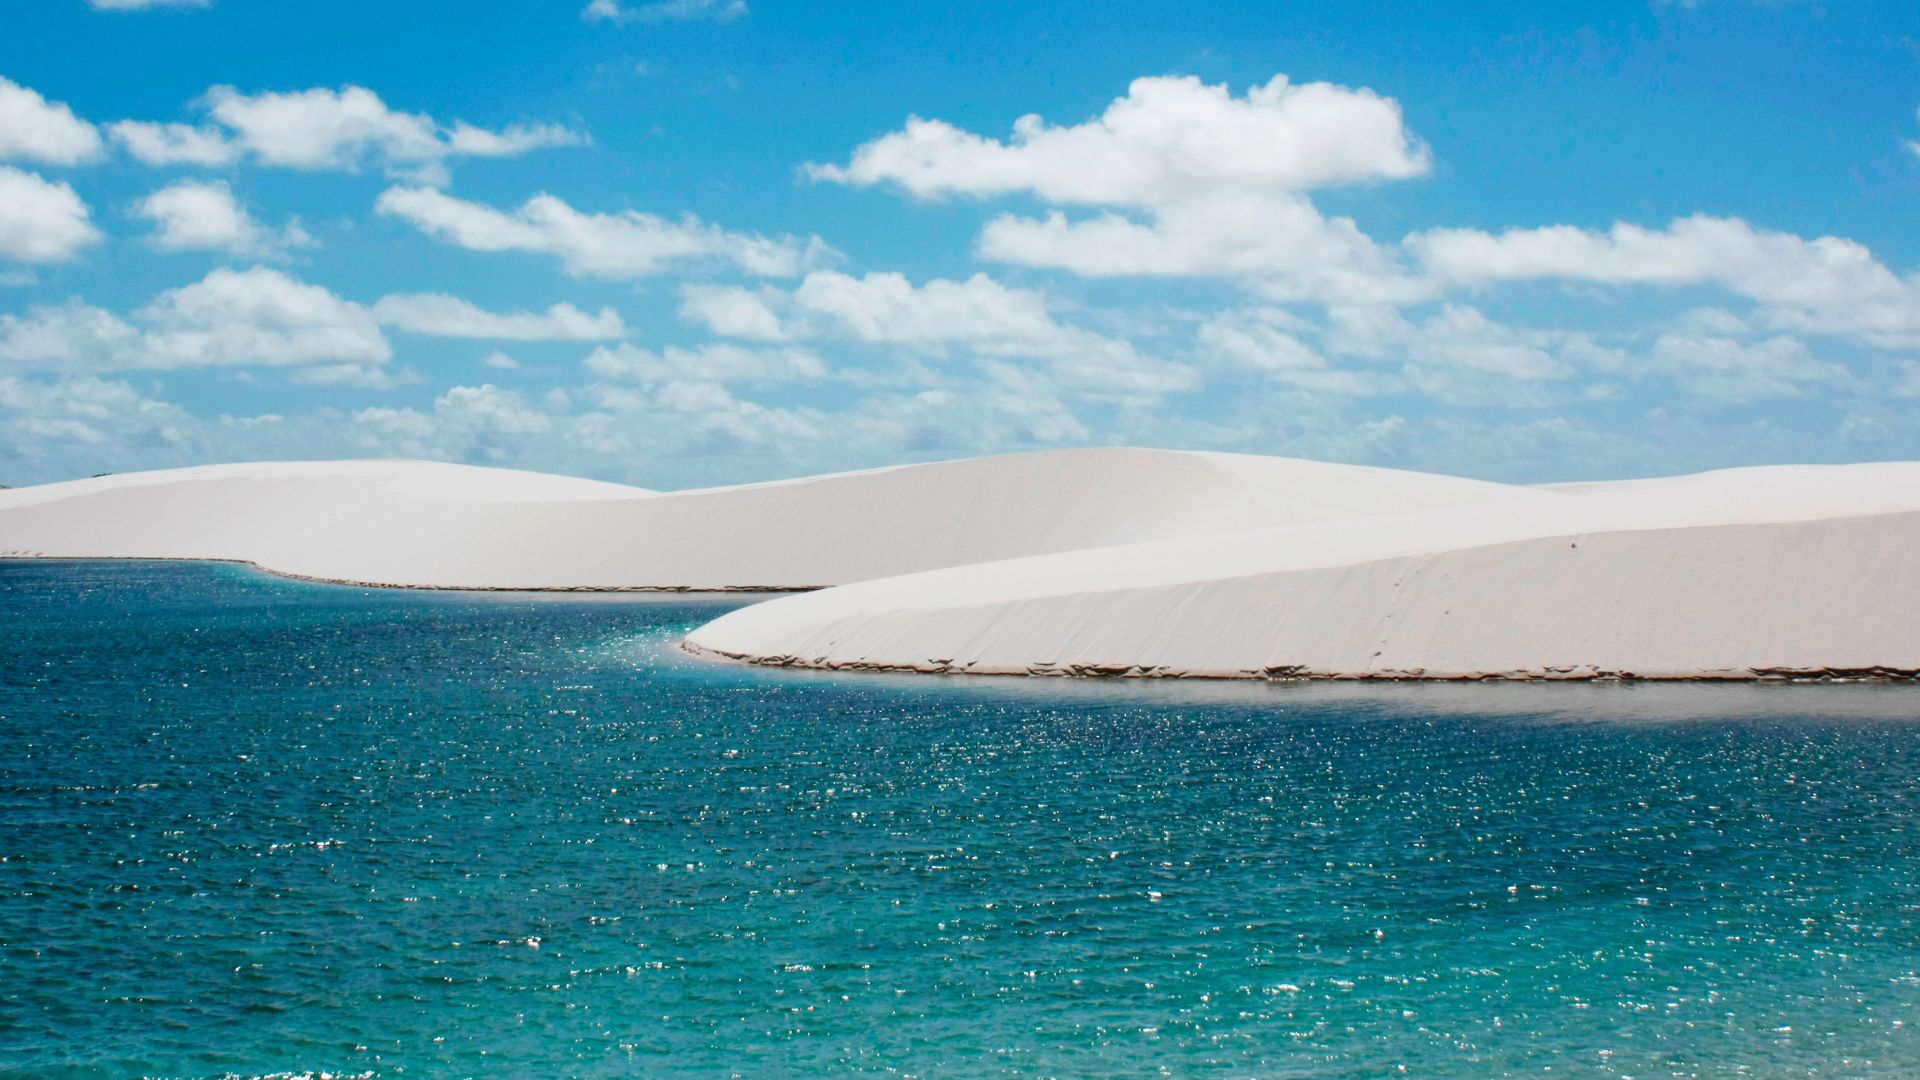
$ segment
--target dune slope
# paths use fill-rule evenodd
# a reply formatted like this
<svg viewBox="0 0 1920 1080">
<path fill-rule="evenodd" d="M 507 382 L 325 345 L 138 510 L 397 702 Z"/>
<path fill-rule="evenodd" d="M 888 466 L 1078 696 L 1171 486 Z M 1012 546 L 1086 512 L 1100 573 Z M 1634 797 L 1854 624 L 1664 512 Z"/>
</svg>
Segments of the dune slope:
<svg viewBox="0 0 1920 1080">
<path fill-rule="evenodd" d="M 1548 491 L 1548 498 L 1453 506 L 1195 536 L 1066 555 L 1025 558 L 866 582 L 735 611 L 690 634 L 689 649 L 755 663 L 843 669 L 1238 677 L 1315 676 L 1351 678 L 1895 676 L 1920 673 L 1920 507 L 1920 464 L 1750 469 L 1632 484 L 1580 486 Z"/>
<path fill-rule="evenodd" d="M 1404 509 L 1552 499 L 1531 489 L 1439 476 L 1285 459 L 1113 448 L 1010 455 L 669 494 L 532 473 L 408 461 L 282 463 L 219 466 L 124 475 L 0 492 L 0 556 L 193 558 L 243 560 L 285 574 L 335 581 L 434 588 L 639 589 L 757 589 L 818 587 L 949 566 L 1277 525 L 1344 519 Z"/>
</svg>

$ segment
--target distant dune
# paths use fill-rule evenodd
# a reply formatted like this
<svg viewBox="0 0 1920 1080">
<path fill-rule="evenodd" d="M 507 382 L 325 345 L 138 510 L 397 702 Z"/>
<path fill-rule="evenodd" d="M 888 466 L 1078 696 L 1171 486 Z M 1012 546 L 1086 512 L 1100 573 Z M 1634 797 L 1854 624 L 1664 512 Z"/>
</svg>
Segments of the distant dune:
<svg viewBox="0 0 1920 1080">
<path fill-rule="evenodd" d="M 1379 512 L 1381 506 L 1435 506 L 1537 497 L 1528 489 L 1387 470 L 1235 455 L 1104 449 L 1010 455 L 669 494 L 550 475 L 412 461 L 255 463 L 118 475 L 0 492 L 0 556 L 196 558 L 246 561 L 283 574 L 340 582 L 435 588 L 518 589 L 804 589 L 984 561 Z"/>
<path fill-rule="evenodd" d="M 407 461 L 263 463 L 116 475 L 0 492 L 0 557 L 223 559 L 250 562 L 277 573 L 331 581 L 424 588 L 633 590 L 823 589 L 741 608 L 692 633 L 689 650 L 756 664 L 848 670 L 1265 678 L 1600 678 L 1913 677 L 1920 666 L 1920 463 L 1755 468 L 1655 480 L 1527 487 L 1291 459 L 1130 449 L 1094 449 L 1002 456 L 670 494 L 536 473 Z"/>
</svg>

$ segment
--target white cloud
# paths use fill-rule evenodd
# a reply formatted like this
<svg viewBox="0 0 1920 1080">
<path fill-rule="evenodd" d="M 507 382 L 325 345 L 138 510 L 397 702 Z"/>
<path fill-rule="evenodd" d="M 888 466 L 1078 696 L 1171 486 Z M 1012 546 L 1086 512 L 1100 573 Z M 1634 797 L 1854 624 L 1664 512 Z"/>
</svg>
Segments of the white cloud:
<svg viewBox="0 0 1920 1080">
<path fill-rule="evenodd" d="M 903 450 L 947 456 L 959 453 L 978 453 L 977 447 L 991 448 L 986 452 L 1068 445 L 1090 441 L 1096 434 L 1065 400 L 1048 374 L 996 360 L 981 364 L 978 377 L 957 384 L 870 399 L 848 416 L 834 418 L 833 430 L 842 431 L 850 446 L 891 450 L 896 457 Z"/>
<path fill-rule="evenodd" d="M 1644 283 L 1669 285 L 1725 282 L 1761 300 L 1807 299 L 1812 292 L 1829 299 L 1835 291 L 1885 283 L 1890 277 L 1863 246 L 1830 236 L 1811 241 L 1789 234 L 1757 230 L 1743 220 L 1697 216 L 1677 220 L 1664 230 L 1619 223 L 1604 232 L 1566 225 L 1508 230 L 1497 235 L 1474 229 L 1439 229 L 1410 236 L 1406 242 L 1431 272 L 1449 281 L 1472 285 L 1496 281 L 1555 278 L 1614 284 Z"/>
<path fill-rule="evenodd" d="M 917 287 L 899 273 L 870 273 L 858 278 L 838 272 L 818 272 L 808 275 L 791 296 L 798 310 L 828 322 L 835 334 L 870 343 L 937 349 L 955 343 L 1040 351 L 1064 344 L 1073 334 L 1054 321 L 1043 298 L 1035 292 L 1007 287 L 980 273 L 963 281 L 933 279 Z"/>
<path fill-rule="evenodd" d="M 508 434 L 531 434 L 547 430 L 553 421 L 547 415 L 529 404 L 517 392 L 502 390 L 488 383 L 477 387 L 456 386 L 445 393 L 436 403 L 436 412 L 478 430 Z"/>
<path fill-rule="evenodd" d="M 486 366 L 498 370 L 516 370 L 521 366 L 516 359 L 503 351 L 495 350 L 483 358 L 481 362 Z"/>
<path fill-rule="evenodd" d="M 831 250 L 818 238 L 769 238 L 725 230 L 689 215 L 677 221 L 635 211 L 612 214 L 582 213 L 555 196 L 541 193 L 511 212 L 460 199 L 428 187 L 394 187 L 381 194 L 376 209 L 472 251 L 527 251 L 556 257 L 568 273 L 579 277 L 636 278 L 661 272 L 678 263 L 729 264 L 746 273 L 761 276 L 791 276 L 831 256 Z"/>
<path fill-rule="evenodd" d="M 585 145 L 589 140 L 586 135 L 558 125 L 513 125 L 499 131 L 490 130 L 457 121 L 446 134 L 446 144 L 451 156 L 482 157 L 514 157 L 537 149 Z"/>
<path fill-rule="evenodd" d="M 198 282 L 161 293 L 129 321 L 77 301 L 33 308 L 25 315 L 0 315 L 0 362 L 26 367 L 78 370 L 174 369 L 222 366 L 328 363 L 382 364 L 392 352 L 371 312 L 318 286 L 301 282 L 275 270 L 258 268 L 242 271 L 217 269 Z"/>
<path fill-rule="evenodd" d="M 1367 380 L 1354 371 L 1336 370 L 1319 352 L 1296 336 L 1301 327 L 1298 320 L 1277 309 L 1265 309 L 1253 312 L 1224 314 L 1208 319 L 1198 330 L 1198 344 L 1204 357 L 1230 367 L 1259 374 L 1272 383 L 1314 392 L 1341 395 L 1358 395 L 1391 387 L 1384 379 Z"/>
<path fill-rule="evenodd" d="M 191 8 L 203 8 L 212 6 L 212 0 L 88 0 L 89 5 L 97 10 L 108 11 L 131 11 L 170 7 Z"/>
<path fill-rule="evenodd" d="M 228 164 L 240 157 L 241 147 L 221 130 L 170 122 L 119 121 L 109 125 L 110 134 L 137 160 L 150 165 L 183 165 L 217 166 Z"/>
<path fill-rule="evenodd" d="M 1593 370 L 1617 371 L 1624 359 L 1597 345 L 1584 334 L 1561 330 L 1535 330 L 1506 325 L 1469 306 L 1447 302 L 1420 319 L 1412 319 L 1391 307 L 1376 304 L 1328 307 L 1326 322 L 1310 328 L 1329 355 L 1366 360 L 1384 369 L 1368 378 L 1375 391 L 1412 390 L 1450 404 L 1509 408 L 1547 406 L 1566 399 L 1565 380 Z"/>
<path fill-rule="evenodd" d="M 682 287 L 680 314 L 684 319 L 705 324 L 712 331 L 723 336 L 771 341 L 783 339 L 785 331 L 773 307 L 785 294 L 777 290 L 760 291 L 733 286 L 690 285 Z"/>
<path fill-rule="evenodd" d="M 810 272 L 795 290 L 695 287 L 686 291 L 681 313 L 704 322 L 718 333 L 775 340 L 792 337 L 831 336 L 879 344 L 940 348 L 957 343 L 1056 340 L 1064 329 L 1053 320 L 1042 297 L 1030 291 L 1009 288 L 980 273 L 965 281 L 936 279 L 916 288 L 903 274 L 878 272 L 858 277 L 831 271 Z M 775 305 L 787 311 L 786 320 L 774 311 Z"/>
<path fill-rule="evenodd" d="M 1505 281 L 1555 279 L 1617 285 L 1717 285 L 1769 307 L 1762 318 L 1776 327 L 1856 336 L 1880 344 L 1905 347 L 1920 341 L 1920 277 L 1895 275 L 1858 242 L 1831 236 L 1807 239 L 1791 234 L 1757 229 L 1742 219 L 1693 216 L 1656 230 L 1623 223 L 1603 231 L 1564 226 L 1509 230 L 1498 235 L 1472 229 L 1439 229 L 1410 236 L 1405 242 L 1432 274 L 1446 282 L 1473 286 Z"/>
<path fill-rule="evenodd" d="M 0 165 L 0 258 L 31 263 L 59 262 L 73 259 L 82 249 L 100 240 L 100 232 L 92 225 L 87 206 L 67 183 L 48 181 L 35 174 Z"/>
<path fill-rule="evenodd" d="M 592 315 L 570 304 L 558 303 L 541 312 L 492 313 L 460 298 L 443 294 L 395 294 L 383 298 L 374 305 L 373 314 L 380 322 L 411 333 L 444 337 L 531 341 L 580 341 L 618 339 L 628 332 L 618 312 L 607 306 Z"/>
<path fill-rule="evenodd" d="M 1495 321 L 1476 308 L 1450 302 L 1417 322 L 1385 307 L 1333 308 L 1318 333 L 1328 352 L 1398 367 L 1399 382 L 1451 404 L 1534 406 L 1565 399 L 1547 388 L 1584 375 L 1639 381 L 1663 377 L 1688 396 L 1716 405 L 1802 395 L 1814 384 L 1850 390 L 1855 381 L 1844 366 L 1817 358 L 1803 341 L 1787 335 L 1746 341 L 1747 325 L 1725 312 L 1702 308 L 1688 313 L 1648 345 L 1630 332 L 1625 343 L 1603 344 L 1578 331 L 1523 329 Z M 1580 394 L 1591 401 L 1615 398 L 1622 392 L 1616 384 L 1602 382 L 1583 386 Z"/>
<path fill-rule="evenodd" d="M 748 348 L 727 343 L 708 343 L 695 348 L 671 346 L 656 351 L 625 344 L 597 349 L 585 360 L 585 368 L 601 377 L 650 383 L 743 382 L 766 383 L 823 379 L 829 372 L 825 362 L 808 351 L 792 348 Z"/>
<path fill-rule="evenodd" d="M 30 160 L 53 165 L 71 165 L 93 160 L 101 154 L 102 140 L 93 125 L 77 117 L 68 105 L 47 100 L 35 91 L 0 76 L 0 159 Z"/>
<path fill-rule="evenodd" d="M 1212 276 L 1245 279 L 1270 299 L 1362 303 L 1406 303 L 1428 298 L 1432 288 L 1405 270 L 1392 253 L 1381 249 L 1348 218 L 1325 219 L 1305 197 L 1294 195 L 1221 198 L 1173 204 L 1152 209 L 1147 225 L 1113 213 L 1073 222 L 1057 211 L 1040 220 L 1003 214 L 986 225 L 977 244 L 982 258 L 1018 265 L 1063 269 L 1088 277 L 1139 276 Z"/>
<path fill-rule="evenodd" d="M 586 135 L 555 125 L 515 125 L 495 132 L 460 121 L 446 128 L 427 115 L 394 111 L 369 89 L 350 85 L 338 89 L 314 88 L 301 91 L 244 94 L 229 86 L 213 86 L 202 99 L 211 123 L 199 126 L 130 121 L 113 124 L 110 131 L 134 156 L 149 164 L 221 164 L 247 154 L 262 164 L 300 169 L 355 169 L 370 161 L 393 173 L 437 181 L 444 178 L 446 163 L 453 158 L 510 156 L 545 147 L 579 145 L 588 141 Z"/>
<path fill-rule="evenodd" d="M 172 405 L 144 397 L 125 383 L 84 376 L 45 381 L 0 375 L 0 459 L 7 467 L 6 483 L 71 478 L 126 464 L 143 465 L 157 457 L 185 449 L 200 427 L 192 417 Z"/>
<path fill-rule="evenodd" d="M 152 193 L 136 207 L 136 213 L 154 222 L 157 227 L 151 241 L 162 251 L 209 250 L 244 256 L 274 258 L 290 248 L 308 246 L 313 242 L 295 220 L 278 230 L 264 228 L 240 205 L 225 182 L 181 181 Z"/>
<path fill-rule="evenodd" d="M 581 341 L 623 338 L 628 328 L 610 306 L 592 314 L 563 302 L 540 312 L 491 313 L 457 297 L 440 294 L 395 294 L 368 308 L 276 270 L 257 268 L 246 270 L 217 269 L 198 282 L 162 293 L 127 318 L 76 300 L 34 307 L 23 315 L 0 315 L 0 364 L 31 368 L 98 371 L 258 365 L 311 367 L 292 376 L 302 384 L 384 388 L 409 378 L 379 368 L 393 355 L 381 324 L 414 333 L 441 337 Z"/>
<path fill-rule="evenodd" d="M 151 359 L 149 366 L 186 367 L 243 364 L 285 365 L 333 361 L 385 362 L 392 352 L 372 315 L 360 305 L 342 299 L 321 286 L 301 282 L 275 270 L 256 268 L 242 271 L 214 270 L 199 282 L 162 293 L 138 314 L 146 329 L 145 351 Z"/>
<path fill-rule="evenodd" d="M 1271 299 L 1405 303 L 1427 298 L 1432 290 L 1403 268 L 1398 251 L 1379 248 L 1351 219 L 1323 217 L 1305 193 L 1329 185 L 1421 175 L 1429 168 L 1426 150 L 1406 129 L 1398 104 L 1373 92 L 1321 83 L 1295 84 L 1279 75 L 1241 97 L 1192 77 L 1141 78 L 1094 120 L 1062 128 L 1030 115 L 1017 122 L 1010 142 L 985 138 L 936 120 L 911 119 L 904 129 L 858 147 L 846 166 L 808 165 L 816 179 L 856 185 L 892 184 L 918 197 L 1030 194 L 1049 204 L 1114 207 L 1099 216 L 1076 220 L 1057 210 L 1043 217 L 1002 215 L 985 225 L 977 244 L 981 257 L 1005 263 L 1065 270 L 1084 276 L 1220 277 L 1239 280 Z"/>
<path fill-rule="evenodd" d="M 1743 342 L 1729 338 L 1672 334 L 1659 337 L 1651 355 L 1657 370 L 1669 375 L 1682 389 L 1698 397 L 1724 403 L 1742 403 L 1768 398 L 1800 396 L 1815 384 L 1845 383 L 1849 377 L 1842 367 L 1816 359 L 1804 343 L 1792 337 L 1780 336 L 1754 342 Z"/>
<path fill-rule="evenodd" d="M 25 316 L 0 313 L 0 363 L 29 367 L 69 370 L 115 367 L 119 358 L 131 357 L 138 351 L 140 331 L 110 312 L 84 304 L 77 299 L 54 305 L 37 305 Z"/>
<path fill-rule="evenodd" d="M 1053 203 L 1152 206 L 1223 195 L 1301 191 L 1343 182 L 1417 175 L 1427 170 L 1427 154 L 1405 129 L 1398 103 L 1369 91 L 1321 83 L 1295 84 L 1278 75 L 1236 99 L 1225 85 L 1208 86 L 1195 77 L 1141 77 L 1097 119 L 1064 128 L 1032 115 L 1019 119 L 1009 143 L 985 138 L 937 120 L 910 119 L 904 129 L 859 146 L 846 166 L 812 165 L 807 172 L 818 179 L 863 186 L 890 182 L 921 198 L 953 194 L 984 196 L 1028 192 Z"/>
<path fill-rule="evenodd" d="M 962 281 L 934 279 L 917 286 L 899 273 L 872 273 L 859 277 L 831 271 L 814 271 L 789 293 L 778 290 L 695 290 L 681 312 L 720 332 L 764 340 L 824 338 L 906 349 L 940 357 L 958 348 L 982 357 L 1031 359 L 1046 363 L 1052 375 L 1084 397 L 1144 404 L 1166 393 L 1190 389 L 1198 384 L 1197 373 L 1185 365 L 1141 356 L 1129 342 L 1056 321 L 1040 293 L 1004 286 L 982 273 Z"/>
<path fill-rule="evenodd" d="M 1475 308 L 1449 303 L 1420 323 L 1407 340 L 1417 360 L 1453 372 L 1468 372 L 1491 377 L 1521 380 L 1542 380 L 1562 377 L 1570 373 L 1570 367 L 1555 357 L 1546 346 L 1559 335 L 1526 333 L 1494 321 Z"/>
<path fill-rule="evenodd" d="M 453 386 L 424 406 L 340 409 L 325 405 L 286 414 L 198 417 L 135 392 L 128 384 L 84 376 L 43 377 L 0 374 L 0 483 L 26 483 L 128 468 L 151 468 L 218 460 L 396 456 L 484 462 L 681 487 L 1085 441 L 1095 432 L 1068 408 L 1045 373 L 995 361 L 950 382 L 855 398 L 839 397 L 828 409 L 760 402 L 733 384 L 761 377 L 813 378 L 824 366 L 800 349 L 724 346 L 646 351 L 609 347 L 606 376 L 572 391 L 518 392 L 490 384 Z M 409 378 L 375 366 L 345 361 L 286 370 L 287 380 L 309 385 L 376 388 Z"/>
<path fill-rule="evenodd" d="M 616 0 L 592 0 L 580 13 L 586 21 L 607 21 L 617 24 L 708 20 L 718 22 L 728 22 L 746 15 L 749 9 L 745 0 L 659 0 L 625 7 Z"/>
<path fill-rule="evenodd" d="M 555 428 L 555 417 L 517 392 L 482 383 L 478 386 L 455 386 L 436 399 L 429 413 L 409 408 L 372 407 L 353 412 L 347 433 L 361 453 L 395 454 L 425 459 L 502 461 L 510 459 L 527 441 L 549 435 Z"/>
<path fill-rule="evenodd" d="M 313 364 L 294 367 L 288 375 L 289 381 L 304 386 L 327 388 L 347 387 L 356 389 L 389 390 L 403 384 L 418 381 L 418 376 L 408 372 L 397 374 L 385 367 L 374 364 L 342 363 L 338 364 Z"/>
<path fill-rule="evenodd" d="M 1752 328 L 1748 321 L 1733 313 L 1722 308 L 1712 307 L 1697 307 L 1682 314 L 1674 323 L 1675 328 L 1681 331 L 1704 335 L 1741 337 L 1749 334 Z"/>
</svg>

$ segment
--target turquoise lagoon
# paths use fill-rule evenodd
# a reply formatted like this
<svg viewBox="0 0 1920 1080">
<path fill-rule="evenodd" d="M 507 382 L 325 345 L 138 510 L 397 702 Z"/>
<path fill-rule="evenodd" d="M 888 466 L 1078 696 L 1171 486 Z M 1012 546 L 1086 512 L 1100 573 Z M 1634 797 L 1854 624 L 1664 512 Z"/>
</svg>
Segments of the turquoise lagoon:
<svg viewBox="0 0 1920 1080">
<path fill-rule="evenodd" d="M 220 564 L 0 562 L 0 1076 L 652 1076 L 667 1075 L 1776 1076 L 1913 1075 L 1920 1068 L 1920 695 L 1910 687 L 1246 685 L 830 676 L 712 666 L 677 653 L 679 635 L 742 601 L 383 592 L 291 582 Z"/>
</svg>

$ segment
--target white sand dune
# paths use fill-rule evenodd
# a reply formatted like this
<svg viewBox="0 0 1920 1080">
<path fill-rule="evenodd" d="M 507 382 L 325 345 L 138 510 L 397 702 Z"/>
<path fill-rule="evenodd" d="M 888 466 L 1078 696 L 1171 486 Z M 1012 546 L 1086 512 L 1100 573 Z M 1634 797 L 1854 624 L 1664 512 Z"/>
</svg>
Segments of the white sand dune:
<svg viewBox="0 0 1920 1080">
<path fill-rule="evenodd" d="M 508 589 L 826 589 L 736 610 L 689 635 L 689 650 L 744 662 L 820 668 L 989 673 L 1338 678 L 1914 676 L 1920 667 L 1920 463 L 1757 468 L 1651 480 L 1528 487 L 1289 459 L 1128 449 L 1092 449 L 982 458 L 675 494 L 524 472 L 407 461 L 264 463 L 129 474 L 0 492 L 0 556 L 231 559 L 302 577 L 393 586 Z"/>
<path fill-rule="evenodd" d="M 1107 549 L 1002 561 L 866 582 L 738 610 L 702 627 L 687 639 L 694 651 L 757 663 L 840 669 L 1235 677 L 1316 676 L 1344 678 L 1914 676 L 1920 662 L 1920 463 L 1746 469 L 1653 481 L 1537 489 L 1543 497 L 1428 508 L 1187 537 Z"/>
<path fill-rule="evenodd" d="M 250 562 L 279 573 L 333 581 L 431 588 L 548 589 L 754 589 L 819 587 L 941 567 L 1275 525 L 1347 518 L 1393 509 L 1549 498 L 1535 490 L 1454 478 L 1286 459 L 1128 449 L 1097 449 L 1002 456 L 669 494 L 533 473 L 409 461 L 261 463 L 139 473 L 0 491 L 0 556 L 227 559 Z"/>
</svg>

